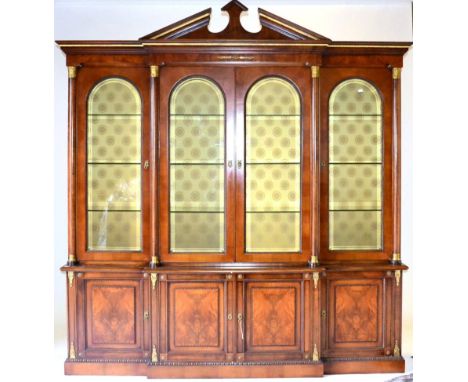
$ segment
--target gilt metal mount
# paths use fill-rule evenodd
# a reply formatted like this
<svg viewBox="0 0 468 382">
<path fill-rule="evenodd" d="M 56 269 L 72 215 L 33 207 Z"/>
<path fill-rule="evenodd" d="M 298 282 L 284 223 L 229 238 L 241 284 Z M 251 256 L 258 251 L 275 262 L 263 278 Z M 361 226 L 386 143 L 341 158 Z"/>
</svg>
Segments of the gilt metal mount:
<svg viewBox="0 0 468 382">
<path fill-rule="evenodd" d="M 318 285 L 319 277 L 320 277 L 318 272 L 314 272 L 313 274 L 314 288 L 317 289 Z"/>
<path fill-rule="evenodd" d="M 158 278 L 157 273 L 151 273 L 150 279 L 151 277 L 152 290 L 155 290 L 157 279 Z"/>
<path fill-rule="evenodd" d="M 153 345 L 152 350 L 151 359 L 152 363 L 157 363 L 158 361 L 158 356 L 156 348 L 156 345 Z"/>
<path fill-rule="evenodd" d="M 150 74 L 152 78 L 156 78 L 159 77 L 159 66 L 155 65 L 151 65 L 150 68 Z"/>
<path fill-rule="evenodd" d="M 76 78 L 76 66 L 67 66 L 68 72 L 68 77 L 69 79 L 73 79 Z"/>
<path fill-rule="evenodd" d="M 311 74 L 312 78 L 319 78 L 320 76 L 320 67 L 318 66 L 311 66 Z"/>
<path fill-rule="evenodd" d="M 318 345 L 314 344 L 314 348 L 312 356 L 312 361 L 319 361 L 319 354 L 317 348 L 317 346 Z"/>
<path fill-rule="evenodd" d="M 393 69 L 392 67 L 392 77 L 395 81 L 396 80 L 401 78 L 401 68 L 394 67 Z"/>
</svg>

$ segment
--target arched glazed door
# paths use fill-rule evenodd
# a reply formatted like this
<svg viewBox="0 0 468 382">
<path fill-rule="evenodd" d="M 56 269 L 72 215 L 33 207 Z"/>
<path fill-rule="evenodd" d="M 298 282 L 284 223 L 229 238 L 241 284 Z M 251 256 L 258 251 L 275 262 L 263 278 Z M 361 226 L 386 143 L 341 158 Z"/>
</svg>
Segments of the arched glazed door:
<svg viewBox="0 0 468 382">
<path fill-rule="evenodd" d="M 391 78 L 385 70 L 369 69 L 364 77 L 362 72 L 354 70 L 341 71 L 324 69 L 321 84 L 321 129 L 320 133 L 321 159 L 321 191 L 320 195 L 321 213 L 321 246 L 320 253 L 322 260 L 353 260 L 366 259 L 385 260 L 391 257 L 393 227 L 392 180 L 392 85 Z"/>
<path fill-rule="evenodd" d="M 160 213 L 161 253 L 161 260 L 167 262 L 190 261 L 199 262 L 224 262 L 233 260 L 234 231 L 230 226 L 234 209 L 233 192 L 234 187 L 233 144 L 233 69 L 211 68 L 162 68 L 160 76 L 161 100 L 159 125 L 160 129 L 161 186 L 160 191 L 161 209 Z"/>
<path fill-rule="evenodd" d="M 307 262 L 310 258 L 310 138 L 311 104 L 304 101 L 310 98 L 310 71 L 306 68 L 242 69 L 236 71 L 237 88 L 236 101 L 236 158 L 237 162 L 236 215 L 236 260 L 242 262 Z"/>
</svg>

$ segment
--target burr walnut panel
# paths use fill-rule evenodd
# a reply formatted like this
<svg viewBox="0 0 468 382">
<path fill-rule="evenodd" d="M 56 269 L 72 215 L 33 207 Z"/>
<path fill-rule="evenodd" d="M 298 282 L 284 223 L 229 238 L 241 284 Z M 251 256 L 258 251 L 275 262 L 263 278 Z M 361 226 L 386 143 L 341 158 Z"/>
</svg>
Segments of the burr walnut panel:
<svg viewBox="0 0 468 382">
<path fill-rule="evenodd" d="M 336 286 L 335 293 L 336 293 L 335 308 L 336 321 L 335 322 L 335 342 L 373 342 L 377 341 L 378 331 L 377 332 L 378 316 L 378 287 L 374 285 L 354 285 L 350 286 Z"/>
<path fill-rule="evenodd" d="M 93 288 L 92 295 L 92 342 L 95 344 L 114 344 L 118 343 L 125 344 L 135 344 L 135 291 L 133 287 L 106 287 Z"/>
<path fill-rule="evenodd" d="M 384 311 L 384 279 L 340 279 L 330 281 L 328 290 L 329 296 L 329 310 L 330 314 L 328 322 L 329 328 L 329 336 L 328 340 L 330 349 L 348 349 L 353 347 L 363 349 L 375 349 L 382 348 L 383 344 Z"/>
<path fill-rule="evenodd" d="M 142 306 L 140 286 L 140 281 L 136 280 L 93 280 L 86 283 L 86 311 L 87 315 L 86 336 L 86 349 L 98 348 L 103 349 L 136 349 L 141 347 L 141 339 L 140 339 L 142 327 L 140 322 Z"/>
<path fill-rule="evenodd" d="M 247 287 L 246 326 L 247 328 L 247 351 L 274 351 L 299 350 L 300 320 L 301 299 L 300 294 L 300 282 L 248 282 Z"/>
<path fill-rule="evenodd" d="M 224 346 L 224 296 L 223 283 L 171 283 L 169 287 L 169 311 L 170 316 L 169 321 L 170 351 L 206 351 L 213 352 L 221 351 Z"/>
</svg>

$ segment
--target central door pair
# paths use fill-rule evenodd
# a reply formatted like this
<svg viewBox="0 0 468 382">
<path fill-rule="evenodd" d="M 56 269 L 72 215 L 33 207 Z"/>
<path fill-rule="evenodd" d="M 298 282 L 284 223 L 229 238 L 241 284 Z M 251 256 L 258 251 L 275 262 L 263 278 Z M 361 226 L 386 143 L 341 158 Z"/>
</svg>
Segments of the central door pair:
<svg viewBox="0 0 468 382">
<path fill-rule="evenodd" d="M 160 73 L 159 144 L 160 154 L 160 255 L 163 262 L 305 262 L 310 258 L 310 143 L 311 105 L 302 101 L 310 98 L 310 79 L 307 68 L 240 67 L 236 68 L 210 67 L 163 67 Z"/>
</svg>

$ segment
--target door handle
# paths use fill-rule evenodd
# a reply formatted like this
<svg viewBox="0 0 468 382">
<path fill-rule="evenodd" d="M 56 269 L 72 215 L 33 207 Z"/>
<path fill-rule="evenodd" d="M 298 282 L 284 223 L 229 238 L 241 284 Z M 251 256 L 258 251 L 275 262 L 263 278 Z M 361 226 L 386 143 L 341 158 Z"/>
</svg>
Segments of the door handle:
<svg viewBox="0 0 468 382">
<path fill-rule="evenodd" d="M 243 323 L 243 317 L 241 313 L 239 313 L 238 316 L 239 330 L 240 328 L 241 337 L 242 341 L 244 340 Z"/>
<path fill-rule="evenodd" d="M 242 160 L 238 160 L 237 162 L 237 166 L 239 170 L 242 166 Z"/>
</svg>

